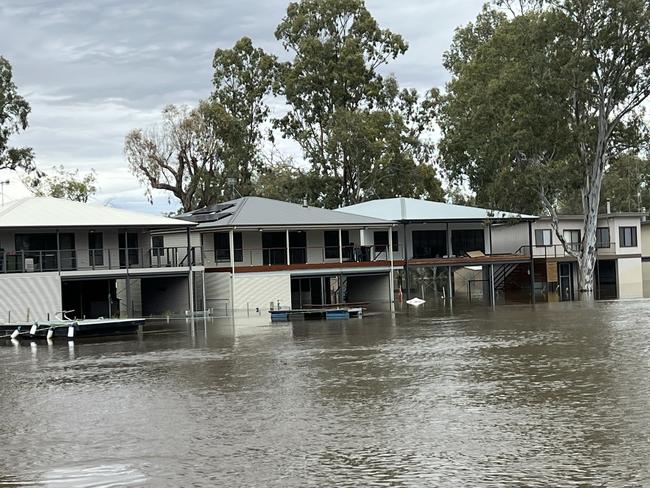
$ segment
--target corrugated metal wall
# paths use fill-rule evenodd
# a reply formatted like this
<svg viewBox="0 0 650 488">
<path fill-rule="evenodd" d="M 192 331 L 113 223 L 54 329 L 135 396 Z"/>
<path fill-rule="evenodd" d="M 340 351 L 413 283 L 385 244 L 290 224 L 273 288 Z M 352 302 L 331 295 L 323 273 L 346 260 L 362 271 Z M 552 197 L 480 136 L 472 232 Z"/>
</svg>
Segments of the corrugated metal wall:
<svg viewBox="0 0 650 488">
<path fill-rule="evenodd" d="M 291 279 L 289 273 L 273 274 L 266 273 L 264 274 L 258 274 L 236 275 L 235 280 L 235 310 L 248 310 L 252 311 L 259 308 L 262 311 L 268 311 L 271 302 L 276 308 L 279 301 L 280 306 L 289 308 L 291 305 Z"/>
<path fill-rule="evenodd" d="M 0 275 L 0 321 L 7 322 L 10 311 L 12 322 L 27 322 L 29 313 L 29 320 L 47 320 L 48 312 L 53 320 L 56 313 L 61 311 L 62 303 L 61 281 L 58 273 L 48 273 Z"/>
</svg>

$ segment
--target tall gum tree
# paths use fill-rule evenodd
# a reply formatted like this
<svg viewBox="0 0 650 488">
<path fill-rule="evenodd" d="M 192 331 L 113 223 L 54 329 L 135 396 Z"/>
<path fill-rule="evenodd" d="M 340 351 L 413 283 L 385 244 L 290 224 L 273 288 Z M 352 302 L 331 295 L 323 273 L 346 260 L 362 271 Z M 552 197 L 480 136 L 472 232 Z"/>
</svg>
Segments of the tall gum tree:
<svg viewBox="0 0 650 488">
<path fill-rule="evenodd" d="M 510 13 L 486 6 L 475 22 L 457 31 L 452 46 L 445 56 L 445 64 L 452 73 L 440 119 L 442 131 L 441 151 L 445 167 L 452 177 L 465 177 L 476 192 L 478 203 L 495 203 L 517 210 L 535 211 L 543 207 L 551 216 L 553 227 L 566 252 L 577 259 L 580 291 L 587 297 L 592 297 L 596 250 L 596 227 L 603 177 L 611 160 L 638 150 L 643 124 L 640 107 L 650 94 L 650 5 L 645 0 L 558 0 L 519 11 L 510 8 Z M 582 239 L 577 248 L 568 244 L 559 230 L 556 207 L 561 197 L 579 192 L 583 216 Z M 535 191 L 540 198 L 530 199 L 531 191 Z M 500 2 L 511 7 L 516 2 Z"/>
<path fill-rule="evenodd" d="M 399 195 L 408 196 L 426 196 L 437 199 L 442 196 L 442 189 L 430 164 L 431 148 L 424 136 L 431 126 L 437 105 L 437 91 L 433 90 L 422 96 L 410 90 L 400 90 L 394 78 L 380 74 L 381 68 L 406 51 L 407 45 L 401 36 L 379 26 L 361 0 L 304 0 L 291 3 L 274 35 L 293 56 L 292 60 L 281 65 L 275 91 L 287 100 L 288 113 L 275 122 L 285 137 L 295 140 L 323 185 L 320 203 L 330 207 L 352 204 L 368 199 Z"/>
</svg>

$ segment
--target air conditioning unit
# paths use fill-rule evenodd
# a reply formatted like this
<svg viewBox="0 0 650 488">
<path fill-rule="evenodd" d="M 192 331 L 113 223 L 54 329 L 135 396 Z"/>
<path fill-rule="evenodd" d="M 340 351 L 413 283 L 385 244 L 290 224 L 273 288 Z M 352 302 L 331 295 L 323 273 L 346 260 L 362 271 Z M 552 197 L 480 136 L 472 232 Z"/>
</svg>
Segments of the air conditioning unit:
<svg viewBox="0 0 650 488">
<path fill-rule="evenodd" d="M 25 258 L 24 261 L 24 268 L 26 272 L 34 272 L 35 269 L 34 264 L 34 259 L 32 258 Z"/>
</svg>

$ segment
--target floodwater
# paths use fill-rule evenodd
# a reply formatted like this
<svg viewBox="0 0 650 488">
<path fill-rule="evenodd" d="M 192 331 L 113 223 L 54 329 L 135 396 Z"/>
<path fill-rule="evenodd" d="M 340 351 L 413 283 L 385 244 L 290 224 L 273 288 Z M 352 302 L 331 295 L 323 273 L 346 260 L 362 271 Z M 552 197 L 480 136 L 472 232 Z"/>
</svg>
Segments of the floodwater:
<svg viewBox="0 0 650 488">
<path fill-rule="evenodd" d="M 0 486 L 108 487 L 113 486 L 256 486 L 301 487 L 412 486 L 477 487 L 510 486 L 650 486 L 650 301 L 621 301 L 615 302 L 550 304 L 531 306 L 480 307 L 438 311 L 418 309 L 351 320 L 271 325 L 266 318 L 241 320 L 234 327 L 227 321 L 184 323 L 157 326 L 139 337 L 16 345 L 0 344 L 1 423 Z"/>
</svg>

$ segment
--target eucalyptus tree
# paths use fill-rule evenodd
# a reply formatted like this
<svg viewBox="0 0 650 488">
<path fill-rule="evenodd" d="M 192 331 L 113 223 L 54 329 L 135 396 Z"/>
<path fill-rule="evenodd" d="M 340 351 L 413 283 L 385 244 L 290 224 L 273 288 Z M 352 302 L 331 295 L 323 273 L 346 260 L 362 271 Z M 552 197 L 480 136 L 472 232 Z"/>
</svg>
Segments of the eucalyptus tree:
<svg viewBox="0 0 650 488">
<path fill-rule="evenodd" d="M 19 94 L 13 79 L 12 67 L 8 60 L 0 55 L 0 169 L 23 169 L 29 171 L 35 170 L 32 148 L 10 146 L 9 139 L 27 128 L 28 124 L 28 116 L 31 110 L 27 101 Z"/>
<path fill-rule="evenodd" d="M 445 64 L 452 74 L 440 119 L 442 133 L 441 152 L 445 167 L 452 177 L 465 178 L 476 194 L 478 203 L 525 211 L 545 210 L 551 215 L 556 234 L 568 253 L 578 260 L 580 290 L 591 296 L 596 258 L 596 227 L 603 177 L 613 159 L 638 150 L 644 129 L 640 106 L 650 95 L 650 5 L 645 0 L 557 0 L 516 13 L 486 6 L 474 22 L 457 31 L 452 45 L 445 57 Z M 579 192 L 583 219 L 582 239 L 578 247 L 568 246 L 558 227 L 557 205 L 563 197 Z"/>
<path fill-rule="evenodd" d="M 264 126 L 270 113 L 265 99 L 270 94 L 275 76 L 276 62 L 274 57 L 255 47 L 249 38 L 242 38 L 230 49 L 217 49 L 214 56 L 213 92 L 209 98 L 200 102 L 197 107 L 191 108 L 170 105 L 163 110 L 161 123 L 151 128 L 132 130 L 125 138 L 125 153 L 131 172 L 145 185 L 147 197 L 152 200 L 152 190 L 165 190 L 180 200 L 183 210 L 188 211 L 240 195 L 250 194 L 254 190 L 252 180 L 261 163 L 261 146 L 266 136 Z"/>
<path fill-rule="evenodd" d="M 313 171 L 322 180 L 321 203 L 331 207 L 350 204 L 374 197 L 423 194 L 439 197 L 442 192 L 434 170 L 419 167 L 430 163 L 431 145 L 424 136 L 431 127 L 436 108 L 437 92 L 433 90 L 422 96 L 411 90 L 400 90 L 394 77 L 381 75 L 381 69 L 407 50 L 407 44 L 401 36 L 379 26 L 361 0 L 304 0 L 290 4 L 274 35 L 293 56 L 291 61 L 281 64 L 275 93 L 285 97 L 289 111 L 275 123 L 283 135 L 297 142 Z"/>
</svg>

